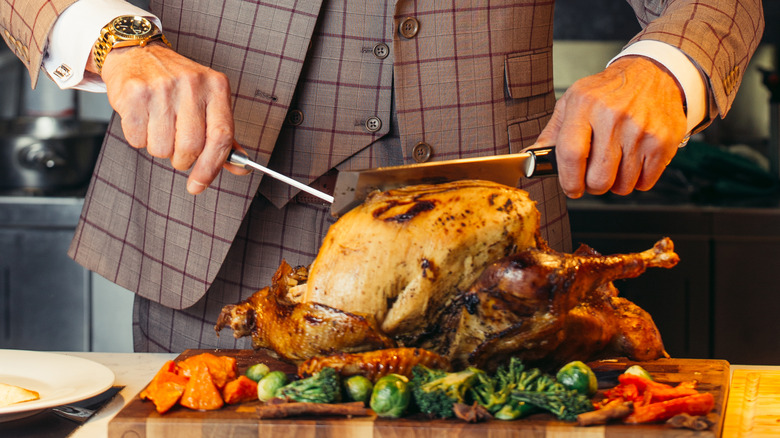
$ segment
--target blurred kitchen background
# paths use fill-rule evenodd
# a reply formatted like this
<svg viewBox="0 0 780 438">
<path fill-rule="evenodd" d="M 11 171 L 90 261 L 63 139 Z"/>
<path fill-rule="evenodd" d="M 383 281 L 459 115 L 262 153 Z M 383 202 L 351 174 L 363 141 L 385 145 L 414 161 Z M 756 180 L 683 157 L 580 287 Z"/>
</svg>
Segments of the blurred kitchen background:
<svg viewBox="0 0 780 438">
<path fill-rule="evenodd" d="M 672 237 L 682 260 L 675 269 L 651 271 L 636 279 L 616 283 L 622 294 L 650 312 L 661 330 L 667 350 L 674 357 L 717 358 L 740 364 L 780 364 L 780 289 L 776 275 L 780 275 L 780 197 L 778 173 L 780 146 L 777 105 L 780 100 L 777 47 L 780 31 L 774 24 L 780 17 L 780 1 L 768 0 L 764 2 L 767 26 L 763 42 L 751 63 L 733 107 L 726 120 L 718 120 L 679 152 L 654 190 L 623 197 L 608 195 L 569 201 L 574 244 L 586 243 L 602 253 L 631 252 L 647 249 L 662 236 Z M 111 111 L 104 94 L 60 90 L 44 76 L 33 91 L 26 71 L 5 44 L 0 51 L 0 348 L 66 351 L 132 352 L 131 327 L 132 294 L 87 271 L 68 258 L 66 254 L 83 202 L 83 198 Z M 559 95 L 578 78 L 600 71 L 640 27 L 626 2 L 610 0 L 557 0 L 553 75 Z"/>
</svg>

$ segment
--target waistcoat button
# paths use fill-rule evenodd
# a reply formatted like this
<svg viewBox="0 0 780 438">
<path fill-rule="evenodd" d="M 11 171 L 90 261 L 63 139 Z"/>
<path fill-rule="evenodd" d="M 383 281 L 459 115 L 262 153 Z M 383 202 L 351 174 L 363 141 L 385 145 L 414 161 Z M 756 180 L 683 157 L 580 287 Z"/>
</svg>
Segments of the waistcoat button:
<svg viewBox="0 0 780 438">
<path fill-rule="evenodd" d="M 384 59 L 388 57 L 389 53 L 389 47 L 384 43 L 379 43 L 374 46 L 373 51 L 374 56 L 378 58 L 379 59 Z"/>
<path fill-rule="evenodd" d="M 412 151 L 412 157 L 415 162 L 421 163 L 426 162 L 430 158 L 432 151 L 432 147 L 428 144 L 424 142 L 418 142 L 414 147 Z"/>
<path fill-rule="evenodd" d="M 375 116 L 371 116 L 373 117 L 370 117 L 366 120 L 365 125 L 366 129 L 370 132 L 376 132 L 380 130 L 382 126 L 382 120 Z"/>
<path fill-rule="evenodd" d="M 297 109 L 295 109 L 288 112 L 287 117 L 287 123 L 293 126 L 298 126 L 302 124 L 304 119 L 304 115 L 302 111 Z"/>
<path fill-rule="evenodd" d="M 419 24 L 418 20 L 412 17 L 407 17 L 400 23 L 399 27 L 399 31 L 402 36 L 408 39 L 414 38 L 417 34 L 419 30 Z"/>
</svg>

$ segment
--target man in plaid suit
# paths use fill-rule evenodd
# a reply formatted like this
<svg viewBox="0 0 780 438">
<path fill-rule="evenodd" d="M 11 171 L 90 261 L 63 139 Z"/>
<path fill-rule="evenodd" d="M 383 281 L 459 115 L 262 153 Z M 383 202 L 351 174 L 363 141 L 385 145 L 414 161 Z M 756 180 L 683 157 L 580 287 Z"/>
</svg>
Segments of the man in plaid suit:
<svg viewBox="0 0 780 438">
<path fill-rule="evenodd" d="M 35 83 L 41 66 L 60 86 L 106 91 L 115 113 L 106 136 L 69 254 L 79 263 L 137 294 L 134 310 L 134 348 L 146 351 L 180 351 L 186 348 L 247 348 L 247 343 L 213 333 L 215 319 L 223 305 L 238 302 L 267 284 L 282 258 L 293 264 L 310 264 L 332 219 L 327 207 L 278 182 L 223 164 L 235 143 L 255 161 L 326 191 L 339 170 L 515 152 L 532 145 L 557 144 L 560 177 L 523 182 L 542 213 L 542 235 L 556 250 L 571 250 L 565 196 L 650 189 L 687 136 L 727 113 L 764 27 L 761 0 L 669 0 L 629 1 L 644 29 L 602 73 L 577 81 L 556 105 L 553 91 L 551 61 L 553 1 L 484 0 L 473 2 L 358 0 L 181 1 L 151 0 L 148 13 L 118 0 L 27 0 L 0 3 L 4 39 L 26 64 Z M 109 51 L 99 75 L 91 51 L 102 27 L 118 15 L 139 14 L 155 19 L 173 48 L 160 42 Z"/>
</svg>

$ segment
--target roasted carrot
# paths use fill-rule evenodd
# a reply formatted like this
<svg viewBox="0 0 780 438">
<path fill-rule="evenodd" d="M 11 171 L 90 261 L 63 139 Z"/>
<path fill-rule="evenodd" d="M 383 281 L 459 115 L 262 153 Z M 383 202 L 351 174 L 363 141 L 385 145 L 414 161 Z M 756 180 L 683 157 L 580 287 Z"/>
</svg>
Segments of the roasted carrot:
<svg viewBox="0 0 780 438">
<path fill-rule="evenodd" d="M 621 385 L 634 385 L 640 393 L 650 393 L 651 395 L 649 402 L 654 403 L 690 395 L 699 394 L 695 387 L 695 382 L 683 382 L 674 387 L 670 385 L 658 382 L 636 375 L 626 374 L 621 374 L 618 378 Z"/>
<path fill-rule="evenodd" d="M 634 412 L 623 420 L 626 423 L 641 423 L 660 422 L 665 421 L 679 414 L 684 413 L 695 416 L 700 415 L 705 415 L 711 411 L 714 406 L 714 396 L 710 393 L 698 393 L 660 402 L 648 404 L 643 406 L 635 407 Z"/>
</svg>

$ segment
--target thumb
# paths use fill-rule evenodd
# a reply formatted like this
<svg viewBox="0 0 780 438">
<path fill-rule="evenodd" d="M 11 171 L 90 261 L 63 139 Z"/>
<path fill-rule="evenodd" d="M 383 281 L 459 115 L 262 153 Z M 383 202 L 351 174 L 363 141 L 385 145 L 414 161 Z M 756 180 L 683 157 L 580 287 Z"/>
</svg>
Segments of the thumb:
<svg viewBox="0 0 780 438">
<path fill-rule="evenodd" d="M 550 119 L 541 132 L 534 144 L 524 150 L 555 146 L 557 142 L 558 135 L 562 126 L 564 118 L 566 103 L 565 98 L 561 98 L 556 105 Z"/>
</svg>

